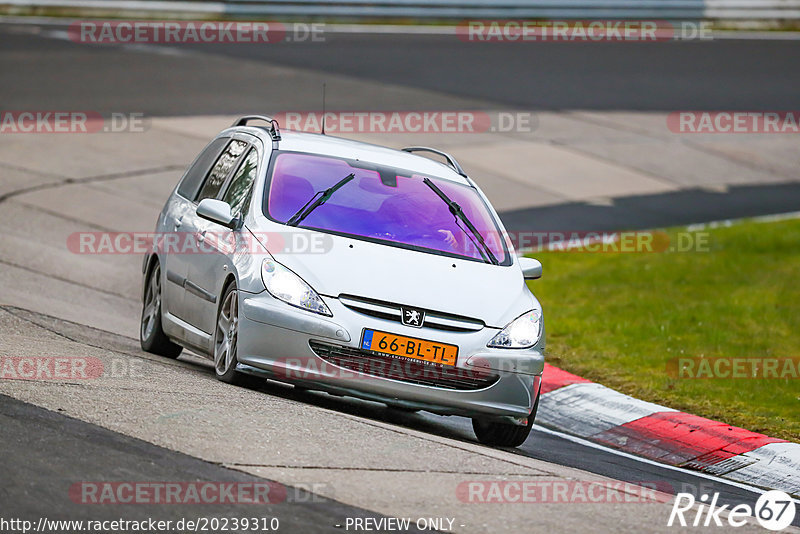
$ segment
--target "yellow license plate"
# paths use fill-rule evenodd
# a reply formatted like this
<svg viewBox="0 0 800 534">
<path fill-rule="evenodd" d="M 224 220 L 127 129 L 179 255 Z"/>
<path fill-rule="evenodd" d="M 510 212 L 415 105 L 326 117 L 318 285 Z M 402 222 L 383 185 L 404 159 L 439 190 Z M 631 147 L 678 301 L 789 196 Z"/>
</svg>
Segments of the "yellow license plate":
<svg viewBox="0 0 800 534">
<path fill-rule="evenodd" d="M 385 354 L 428 362 L 437 364 L 455 366 L 458 354 L 458 346 L 436 342 L 368 329 L 364 329 L 362 339 L 361 348 Z"/>
</svg>

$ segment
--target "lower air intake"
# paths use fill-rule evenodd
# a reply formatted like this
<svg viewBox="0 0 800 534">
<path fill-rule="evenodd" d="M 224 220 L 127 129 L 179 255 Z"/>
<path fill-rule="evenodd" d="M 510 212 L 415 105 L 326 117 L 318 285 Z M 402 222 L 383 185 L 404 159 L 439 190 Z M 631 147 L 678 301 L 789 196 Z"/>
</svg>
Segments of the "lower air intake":
<svg viewBox="0 0 800 534">
<path fill-rule="evenodd" d="M 321 358 L 337 366 L 368 375 L 422 385 L 454 390 L 479 390 L 490 386 L 498 380 L 499 376 L 483 370 L 471 370 L 418 362 L 410 359 L 388 356 L 362 349 L 318 342 L 310 341 L 311 348 Z"/>
</svg>

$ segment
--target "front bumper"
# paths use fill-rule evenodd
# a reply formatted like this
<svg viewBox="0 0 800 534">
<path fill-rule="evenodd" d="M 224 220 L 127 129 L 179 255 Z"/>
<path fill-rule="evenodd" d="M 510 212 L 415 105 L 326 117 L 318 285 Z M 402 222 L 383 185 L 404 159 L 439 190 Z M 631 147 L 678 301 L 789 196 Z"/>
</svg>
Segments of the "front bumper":
<svg viewBox="0 0 800 534">
<path fill-rule="evenodd" d="M 239 370 L 336 394 L 356 397 L 411 409 L 418 409 L 444 415 L 458 415 L 502 420 L 520 424 L 531 414 L 539 389 L 544 362 L 543 339 L 533 348 L 524 350 L 490 349 L 485 344 L 500 330 L 487 327 L 475 332 L 456 332 L 425 328 L 412 328 L 393 321 L 365 315 L 344 306 L 336 299 L 324 298 L 334 317 L 324 317 L 289 306 L 264 292 L 256 295 L 242 294 L 238 344 Z M 435 381 L 390 378 L 360 371 L 371 367 L 348 368 L 320 357 L 322 345 L 357 357 L 363 328 L 367 328 L 413 337 L 430 339 L 460 346 L 455 370 L 461 375 L 476 376 L 487 379 L 465 386 L 448 382 L 438 386 Z"/>
</svg>

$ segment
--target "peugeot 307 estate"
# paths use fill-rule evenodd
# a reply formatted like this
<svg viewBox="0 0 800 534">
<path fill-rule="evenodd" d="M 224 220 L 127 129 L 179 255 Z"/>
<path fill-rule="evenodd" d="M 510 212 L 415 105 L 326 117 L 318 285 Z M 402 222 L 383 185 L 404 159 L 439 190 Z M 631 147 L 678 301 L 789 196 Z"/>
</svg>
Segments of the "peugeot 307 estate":
<svg viewBox="0 0 800 534">
<path fill-rule="evenodd" d="M 300 388 L 378 401 L 401 410 L 470 417 L 478 440 L 489 445 L 518 446 L 526 440 L 536 415 L 544 361 L 545 335 L 541 306 L 524 281 L 542 276 L 539 261 L 517 256 L 498 216 L 479 187 L 450 155 L 424 146 L 396 150 L 325 135 L 280 131 L 277 122 L 268 117 L 247 115 L 213 139 L 186 171 L 158 216 L 155 247 L 144 259 L 140 338 L 143 350 L 173 358 L 186 348 L 213 360 L 216 376 L 226 383 L 240 383 L 255 376 L 293 384 Z"/>
</svg>

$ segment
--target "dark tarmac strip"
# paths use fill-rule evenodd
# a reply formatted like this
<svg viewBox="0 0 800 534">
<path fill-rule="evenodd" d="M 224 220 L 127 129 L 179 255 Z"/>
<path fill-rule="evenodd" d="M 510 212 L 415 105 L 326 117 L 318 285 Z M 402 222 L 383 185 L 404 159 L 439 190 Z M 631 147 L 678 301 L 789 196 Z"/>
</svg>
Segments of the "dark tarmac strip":
<svg viewBox="0 0 800 534">
<path fill-rule="evenodd" d="M 800 183 L 736 186 L 723 193 L 699 189 L 690 189 L 660 194 L 614 198 L 612 206 L 598 206 L 580 202 L 522 209 L 500 213 L 501 218 L 508 231 L 528 231 L 549 232 L 637 230 L 680 226 L 691 224 L 785 213 L 800 210 Z"/>
<path fill-rule="evenodd" d="M 66 25 L 39 27 L 0 23 L 0 68 L 13 74 L 0 88 L 3 109 L 89 109 L 104 113 L 123 111 L 143 112 L 148 116 L 162 116 L 247 113 L 256 110 L 319 110 L 321 105 L 321 83 L 328 80 L 328 109 L 441 109 L 442 102 L 398 101 L 382 93 L 345 94 L 329 77 L 343 75 L 366 81 L 440 92 L 455 98 L 477 99 L 494 108 L 511 107 L 538 111 L 581 110 L 671 111 L 680 110 L 797 110 L 797 88 L 800 83 L 800 48 L 797 41 L 765 41 L 731 40 L 642 43 L 467 43 L 452 35 L 325 34 L 325 42 L 293 42 L 273 44 L 241 44 L 161 45 L 158 54 L 137 52 L 122 45 L 93 45 L 67 41 Z M 313 76 L 313 87 L 299 85 L 297 77 L 288 72 L 271 74 L 266 70 L 275 65 L 298 68 Z M 46 35 L 61 31 L 62 38 L 41 38 L 36 32 Z M 216 56 L 227 61 L 209 62 L 209 56 Z"/>
<path fill-rule="evenodd" d="M 13 399 L 0 393 L 0 454 L 2 469 L 2 484 L 0 490 L 0 517 L 5 520 L 15 519 L 30 520 L 36 526 L 41 517 L 48 520 L 141 521 L 151 518 L 157 521 L 197 521 L 201 518 L 226 520 L 260 518 L 269 526 L 272 518 L 278 518 L 280 532 L 342 532 L 346 519 L 367 517 L 379 519 L 380 515 L 318 496 L 299 489 L 270 486 L 270 494 L 286 495 L 286 501 L 272 504 L 254 504 L 246 502 L 234 504 L 119 504 L 83 504 L 79 492 L 71 493 L 74 484 L 85 482 L 188 482 L 239 483 L 245 490 L 243 501 L 252 497 L 252 484 L 264 484 L 266 480 L 213 464 Z M 208 532 L 221 531 L 221 527 L 213 528 L 210 521 Z M 74 528 L 52 530 L 66 532 L 78 530 Z"/>
<path fill-rule="evenodd" d="M 324 42 L 282 43 L 270 46 L 249 46 L 232 44 L 192 45 L 192 49 L 334 74 L 345 74 L 370 80 L 438 91 L 462 97 L 483 99 L 511 106 L 537 110 L 635 110 L 639 111 L 747 109 L 751 110 L 796 109 L 799 71 L 795 67 L 800 59 L 800 48 L 797 41 L 723 39 L 707 41 L 627 42 L 579 42 L 493 43 L 463 42 L 454 35 L 395 35 L 326 33 Z"/>
</svg>

